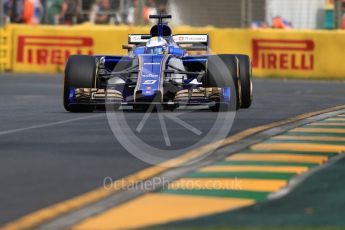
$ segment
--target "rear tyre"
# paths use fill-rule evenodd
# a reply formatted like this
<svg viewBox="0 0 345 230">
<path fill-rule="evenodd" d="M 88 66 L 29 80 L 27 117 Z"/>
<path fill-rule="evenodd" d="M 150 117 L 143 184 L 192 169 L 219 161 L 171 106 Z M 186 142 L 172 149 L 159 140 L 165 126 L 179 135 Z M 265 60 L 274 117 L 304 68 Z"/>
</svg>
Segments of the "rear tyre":
<svg viewBox="0 0 345 230">
<path fill-rule="evenodd" d="M 209 56 L 207 66 L 206 87 L 211 88 L 230 88 L 231 94 L 230 100 L 230 104 L 227 105 L 221 92 L 219 98 L 214 106 L 210 106 L 210 110 L 215 112 L 224 111 L 233 111 L 239 109 L 241 104 L 240 89 L 238 74 L 238 60 L 236 56 L 232 55 L 215 55 Z"/>
<path fill-rule="evenodd" d="M 236 55 L 239 60 L 239 75 L 241 86 L 241 93 L 242 101 L 241 108 L 248 108 L 251 106 L 253 98 L 252 83 L 252 70 L 251 61 L 248 55 Z"/>
<path fill-rule="evenodd" d="M 84 105 L 72 104 L 70 100 L 70 89 L 75 88 L 73 89 L 82 88 L 96 88 L 95 82 L 96 78 L 95 79 L 97 68 L 96 61 L 94 57 L 90 56 L 80 55 L 74 55 L 70 56 L 67 62 L 65 70 L 64 87 L 63 101 L 64 107 L 66 111 L 78 113 L 79 112 L 93 112 L 95 106 L 89 105 Z"/>
</svg>

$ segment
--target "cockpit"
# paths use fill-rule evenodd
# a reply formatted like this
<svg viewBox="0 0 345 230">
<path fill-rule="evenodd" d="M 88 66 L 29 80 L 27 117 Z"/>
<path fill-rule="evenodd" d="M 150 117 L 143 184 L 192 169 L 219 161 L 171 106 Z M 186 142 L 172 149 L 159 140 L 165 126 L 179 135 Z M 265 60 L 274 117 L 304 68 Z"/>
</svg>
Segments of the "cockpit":
<svg viewBox="0 0 345 230">
<path fill-rule="evenodd" d="M 159 46 L 161 47 L 147 47 L 145 50 L 145 54 L 165 54 L 167 50 L 167 47 Z"/>
</svg>

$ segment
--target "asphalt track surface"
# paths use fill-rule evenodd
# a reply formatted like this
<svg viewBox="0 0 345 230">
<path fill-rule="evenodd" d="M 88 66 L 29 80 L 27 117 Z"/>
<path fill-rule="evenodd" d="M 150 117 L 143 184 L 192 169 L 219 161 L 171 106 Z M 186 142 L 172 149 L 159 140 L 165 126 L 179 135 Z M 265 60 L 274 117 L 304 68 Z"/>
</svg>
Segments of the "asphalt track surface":
<svg viewBox="0 0 345 230">
<path fill-rule="evenodd" d="M 64 111 L 61 100 L 62 86 L 62 75 L 57 75 L 1 74 L 0 79 L 0 202 L 0 225 L 44 207 L 73 197 L 102 186 L 105 177 L 110 177 L 118 179 L 150 166 L 134 157 L 118 143 L 111 130 L 105 112 L 100 112 L 89 114 L 72 114 Z M 255 101 L 251 109 L 238 112 L 233 126 L 229 135 L 253 127 L 289 118 L 304 113 L 345 104 L 345 82 L 282 80 L 260 80 L 254 81 Z M 172 123 L 167 123 L 168 130 L 172 131 L 171 138 L 176 148 L 187 146 L 198 140 L 199 136 L 191 135 L 179 136 L 179 127 Z M 143 135 L 154 145 L 159 147 L 163 144 L 161 128 L 154 115 Z M 207 128 L 215 114 L 207 111 L 200 111 L 187 114 L 186 120 L 193 123 L 202 130 Z M 145 114 L 139 113 L 127 112 L 127 117 L 131 124 L 137 124 Z"/>
</svg>

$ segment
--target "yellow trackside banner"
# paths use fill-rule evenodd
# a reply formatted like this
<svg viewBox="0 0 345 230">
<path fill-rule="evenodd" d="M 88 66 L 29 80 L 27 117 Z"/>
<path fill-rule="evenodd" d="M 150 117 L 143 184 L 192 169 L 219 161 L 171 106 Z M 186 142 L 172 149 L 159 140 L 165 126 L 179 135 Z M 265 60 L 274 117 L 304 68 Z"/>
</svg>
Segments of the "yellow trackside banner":
<svg viewBox="0 0 345 230">
<path fill-rule="evenodd" d="M 0 28 L 0 72 L 2 71 L 11 70 L 12 68 L 12 58 L 11 60 L 12 52 L 12 38 L 11 36 L 12 34 L 10 30 L 2 28 Z"/>
<path fill-rule="evenodd" d="M 16 26 L 13 29 L 14 46 L 13 53 L 13 72 L 26 72 L 49 73 L 62 72 L 66 61 L 68 57 L 73 54 L 103 55 L 107 54 L 111 55 L 120 54 L 126 54 L 121 45 L 127 43 L 127 32 L 141 31 L 137 29 L 132 30 L 127 27 L 94 27 L 84 26 L 68 27 L 40 26 L 36 27 Z"/>
<path fill-rule="evenodd" d="M 250 55 L 252 59 L 254 75 L 263 77 L 272 76 L 280 77 L 345 78 L 345 67 L 342 63 L 345 46 L 345 31 L 291 30 L 278 30 L 264 29 L 260 30 L 244 29 L 221 29 L 210 27 L 201 28 L 183 27 L 178 27 L 173 30 L 175 34 L 210 34 L 210 51 L 214 54 L 228 53 L 237 54 L 241 53 Z M 11 31 L 12 43 L 12 71 L 19 72 L 54 73 L 63 71 L 65 62 L 69 55 L 74 54 L 126 55 L 126 51 L 122 49 L 122 44 L 126 44 L 128 40 L 128 34 L 143 34 L 148 33 L 150 27 L 106 26 L 93 26 L 85 25 L 69 27 L 65 26 L 21 26 L 11 25 L 6 29 Z"/>
</svg>

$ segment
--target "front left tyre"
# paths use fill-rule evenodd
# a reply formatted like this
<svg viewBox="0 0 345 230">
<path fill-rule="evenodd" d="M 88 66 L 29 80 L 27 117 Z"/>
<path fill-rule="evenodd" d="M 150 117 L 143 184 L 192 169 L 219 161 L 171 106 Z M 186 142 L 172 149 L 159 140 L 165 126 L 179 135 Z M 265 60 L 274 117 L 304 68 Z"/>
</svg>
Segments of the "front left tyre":
<svg viewBox="0 0 345 230">
<path fill-rule="evenodd" d="M 64 107 L 66 111 L 78 113 L 79 112 L 93 112 L 95 106 L 82 104 L 77 104 L 71 101 L 73 90 L 78 89 L 89 89 L 96 88 L 96 75 L 97 67 L 96 60 L 93 56 L 79 55 L 74 55 L 69 57 L 66 65 L 65 72 L 64 82 L 63 103 Z"/>
<path fill-rule="evenodd" d="M 232 55 L 221 54 L 219 55 L 212 55 L 208 57 L 207 69 L 206 80 L 206 87 L 210 88 L 214 88 L 221 89 L 218 97 L 218 101 L 216 101 L 214 106 L 210 106 L 210 110 L 215 112 L 224 111 L 234 111 L 239 109 L 241 104 L 241 91 L 238 74 L 238 60 L 236 56 Z M 231 95 L 226 96 L 221 92 L 224 92 L 226 91 Z M 226 100 L 230 98 L 230 101 Z"/>
</svg>

